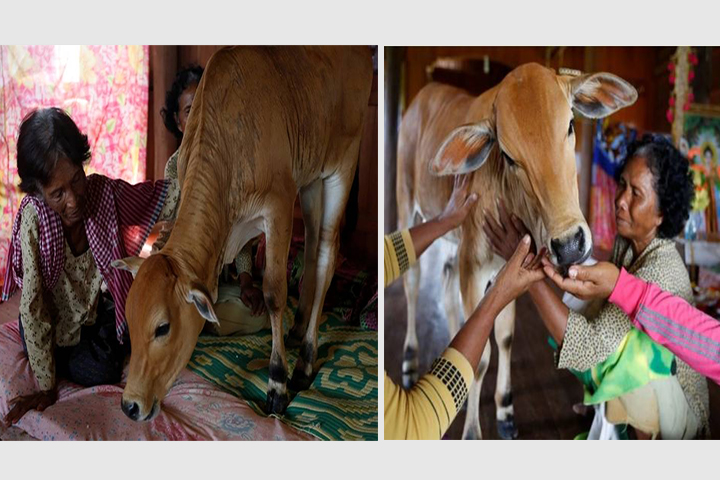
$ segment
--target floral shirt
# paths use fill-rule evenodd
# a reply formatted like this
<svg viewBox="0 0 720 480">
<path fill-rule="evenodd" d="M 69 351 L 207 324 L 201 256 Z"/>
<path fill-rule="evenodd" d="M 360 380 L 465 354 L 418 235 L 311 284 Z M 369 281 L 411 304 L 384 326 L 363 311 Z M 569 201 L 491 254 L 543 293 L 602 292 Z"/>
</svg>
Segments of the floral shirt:
<svg viewBox="0 0 720 480">
<path fill-rule="evenodd" d="M 566 331 L 558 359 L 558 368 L 564 368 L 585 371 L 604 361 L 619 348 L 624 338 L 633 327 L 631 319 L 617 306 L 606 301 L 592 302 L 583 314 L 570 310 Z M 693 300 L 688 274 L 682 259 L 677 251 L 673 240 L 656 238 L 648 245 L 638 258 L 634 260 L 632 249 L 628 241 L 618 236 L 615 243 L 611 260 L 617 267 L 625 267 L 628 272 L 646 281 L 656 284 L 662 289 L 680 297 L 692 304 Z M 709 404 L 709 393 L 706 378 L 694 370 L 682 360 L 677 359 L 677 376 L 689 405 L 704 429 L 708 428 Z"/>
</svg>

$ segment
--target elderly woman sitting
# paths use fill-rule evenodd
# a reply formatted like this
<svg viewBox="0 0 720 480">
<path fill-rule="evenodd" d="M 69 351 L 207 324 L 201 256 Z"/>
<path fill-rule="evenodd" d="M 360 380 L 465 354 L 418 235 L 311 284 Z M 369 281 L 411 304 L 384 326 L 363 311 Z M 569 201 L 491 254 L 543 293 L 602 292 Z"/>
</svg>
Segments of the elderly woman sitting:
<svg viewBox="0 0 720 480">
<path fill-rule="evenodd" d="M 531 286 L 530 293 L 543 321 L 559 347 L 557 367 L 573 370 L 585 386 L 585 404 L 604 405 L 606 419 L 612 424 L 628 424 L 634 427 L 639 437 L 686 439 L 704 435 L 708 432 L 709 397 L 706 379 L 645 334 L 633 328 L 631 321 L 618 307 L 605 301 L 590 306 L 582 313 L 568 309 L 546 281 Z M 647 136 L 630 146 L 626 160 L 619 169 L 615 206 L 618 232 L 610 261 L 634 275 L 692 303 L 692 292 L 686 268 L 674 245 L 673 238 L 681 232 L 688 217 L 693 194 L 688 161 L 665 138 Z M 501 208 L 501 226 L 490 219 L 486 225 L 485 230 L 496 252 L 508 259 L 525 228 L 516 218 L 510 219 Z"/>
<path fill-rule="evenodd" d="M 91 156 L 88 139 L 66 113 L 56 107 L 32 112 L 22 121 L 17 144 L 17 162 L 21 190 L 26 193 L 15 220 L 3 290 L 3 301 L 22 287 L 20 306 L 20 333 L 39 392 L 14 399 L 4 420 L 6 424 L 14 423 L 31 409 L 43 410 L 56 401 L 56 379 L 59 375 L 83 386 L 113 383 L 120 381 L 128 346 L 124 309 L 125 301 L 132 279 L 129 273 L 112 268 L 111 261 L 139 253 L 155 221 L 174 219 L 179 198 L 177 182 L 167 181 L 149 182 L 133 185 L 99 175 L 86 176 L 82 166 Z M 110 295 L 100 293 L 103 282 Z"/>
</svg>

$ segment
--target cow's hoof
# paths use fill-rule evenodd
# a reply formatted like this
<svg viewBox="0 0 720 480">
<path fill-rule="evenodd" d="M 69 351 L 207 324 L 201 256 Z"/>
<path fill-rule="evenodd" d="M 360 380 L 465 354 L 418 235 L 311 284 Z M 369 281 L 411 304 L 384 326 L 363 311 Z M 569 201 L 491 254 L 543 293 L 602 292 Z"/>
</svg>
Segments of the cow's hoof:
<svg viewBox="0 0 720 480">
<path fill-rule="evenodd" d="M 478 429 L 472 428 L 467 431 L 463 432 L 462 440 L 482 440 L 482 434 L 480 430 Z"/>
<path fill-rule="evenodd" d="M 409 372 L 403 372 L 402 379 L 403 386 L 405 390 L 412 388 L 418 380 L 418 376 L 417 371 L 411 371 Z"/>
<path fill-rule="evenodd" d="M 419 364 L 416 352 L 412 349 L 406 349 L 402 366 L 402 380 L 404 389 L 409 389 L 418 381 L 419 377 L 418 371 L 419 369 Z"/>
<path fill-rule="evenodd" d="M 297 369 L 295 369 L 291 378 L 288 384 L 288 387 L 295 392 L 299 392 L 308 389 L 312 383 L 312 377 L 308 376 L 303 372 Z"/>
<path fill-rule="evenodd" d="M 269 390 L 267 394 L 266 407 L 266 413 L 269 415 L 275 414 L 278 415 L 282 415 L 285 411 L 288 405 L 289 401 L 289 397 L 287 393 L 280 393 L 274 390 Z"/>
<path fill-rule="evenodd" d="M 497 427 L 498 435 L 501 439 L 508 440 L 518 439 L 519 433 L 513 418 L 509 419 L 504 421 L 497 420 Z"/>
</svg>

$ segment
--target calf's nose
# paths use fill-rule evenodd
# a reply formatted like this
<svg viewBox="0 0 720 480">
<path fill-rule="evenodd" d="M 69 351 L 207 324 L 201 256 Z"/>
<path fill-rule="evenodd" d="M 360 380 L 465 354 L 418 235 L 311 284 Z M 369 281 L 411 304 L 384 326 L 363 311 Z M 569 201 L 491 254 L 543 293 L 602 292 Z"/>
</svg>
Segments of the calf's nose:
<svg viewBox="0 0 720 480">
<path fill-rule="evenodd" d="M 139 416 L 139 405 L 135 402 L 127 402 L 124 400 L 122 400 L 121 405 L 123 411 L 131 420 L 137 421 Z"/>
<path fill-rule="evenodd" d="M 552 251 L 556 257 L 559 266 L 565 266 L 577 263 L 582 260 L 586 249 L 586 243 L 584 231 L 581 227 L 578 227 L 576 233 L 564 239 L 551 239 L 551 247 Z"/>
</svg>

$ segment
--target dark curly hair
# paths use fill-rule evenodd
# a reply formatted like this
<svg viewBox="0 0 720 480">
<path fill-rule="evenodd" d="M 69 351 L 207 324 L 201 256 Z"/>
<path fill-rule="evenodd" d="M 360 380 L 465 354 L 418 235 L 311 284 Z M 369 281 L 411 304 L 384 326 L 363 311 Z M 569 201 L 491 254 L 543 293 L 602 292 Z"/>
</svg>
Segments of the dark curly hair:
<svg viewBox="0 0 720 480">
<path fill-rule="evenodd" d="M 178 139 L 182 139 L 183 134 L 179 129 L 175 118 L 179 111 L 179 99 L 183 91 L 193 84 L 198 84 L 204 72 L 203 68 L 194 63 L 178 72 L 169 91 L 167 91 L 165 99 L 165 105 L 160 112 L 167 130 L 171 133 Z"/>
<path fill-rule="evenodd" d="M 42 186 L 47 185 L 59 159 L 63 157 L 67 158 L 74 164 L 82 168 L 83 164 L 91 158 L 90 147 L 87 135 L 83 134 L 69 115 L 59 108 L 47 108 L 35 110 L 26 115 L 20 126 L 17 144 L 17 163 L 18 173 L 21 179 L 19 187 L 23 192 L 33 195 L 40 195 Z"/>
<path fill-rule="evenodd" d="M 658 237 L 663 238 L 674 238 L 683 231 L 691 209 L 691 204 L 694 198 L 694 187 L 689 162 L 669 140 L 663 136 L 646 134 L 639 140 L 634 141 L 628 148 L 626 157 L 615 174 L 618 182 L 627 164 L 633 157 L 640 156 L 646 159 L 648 167 L 653 175 L 653 186 L 657 195 L 660 213 L 664 219 L 658 229 Z"/>
</svg>

